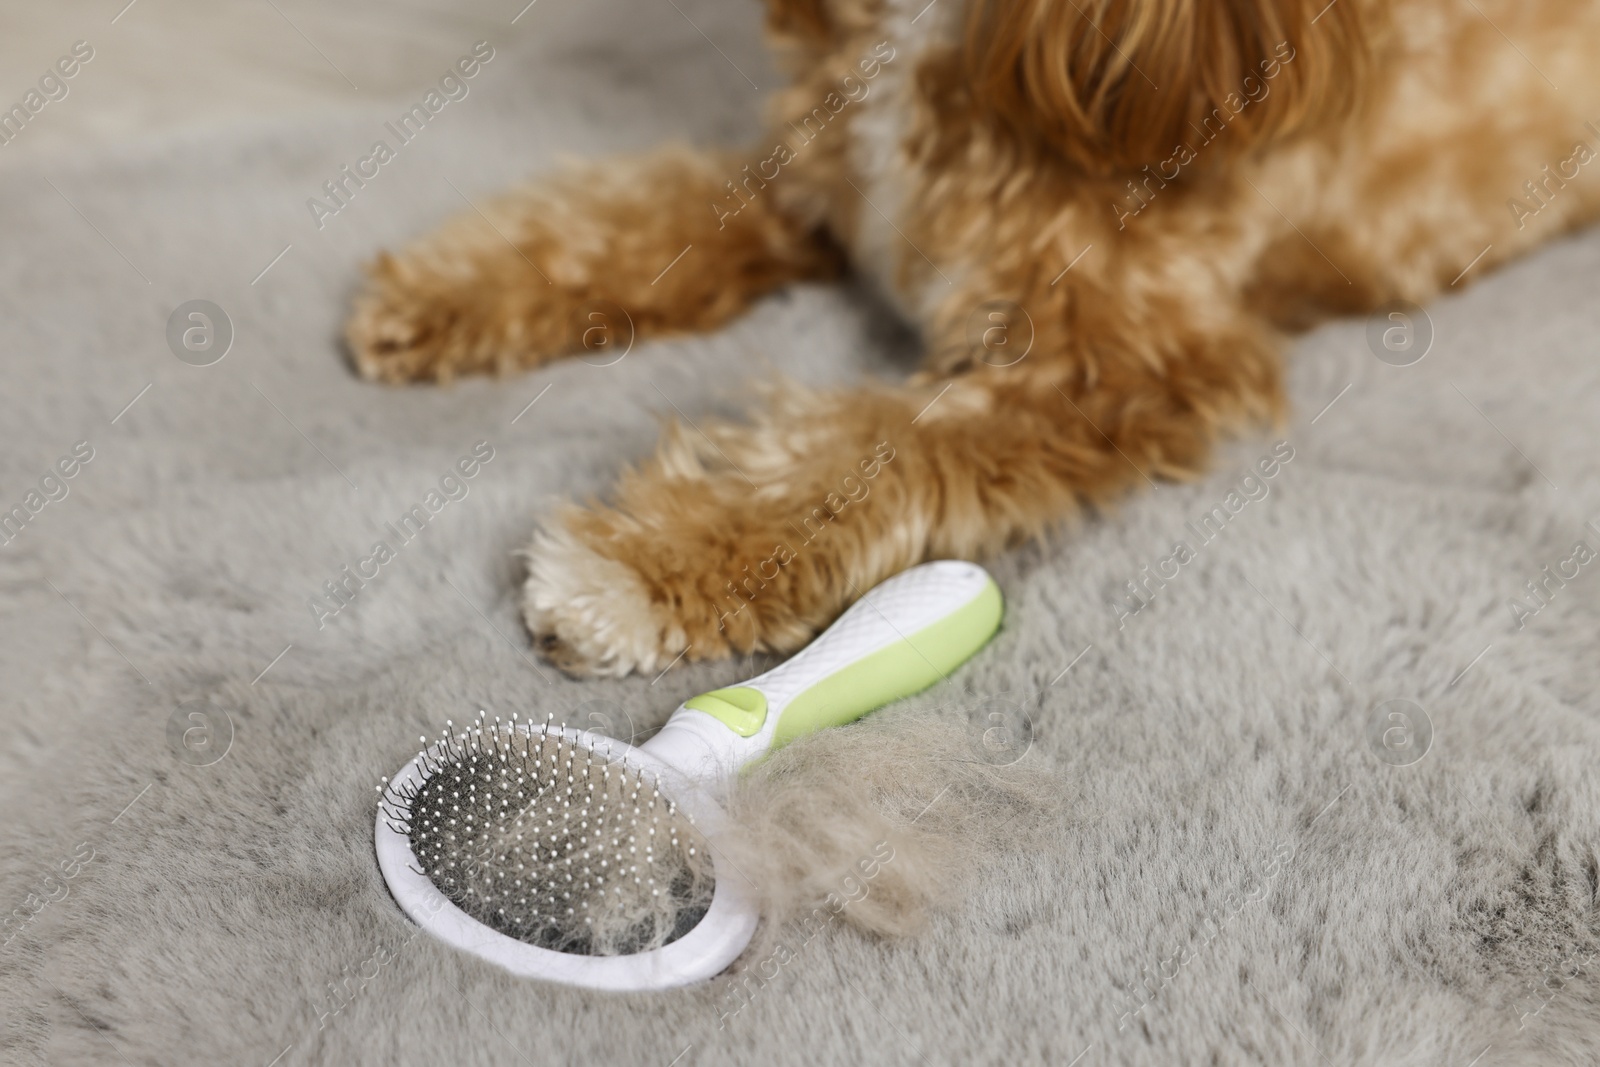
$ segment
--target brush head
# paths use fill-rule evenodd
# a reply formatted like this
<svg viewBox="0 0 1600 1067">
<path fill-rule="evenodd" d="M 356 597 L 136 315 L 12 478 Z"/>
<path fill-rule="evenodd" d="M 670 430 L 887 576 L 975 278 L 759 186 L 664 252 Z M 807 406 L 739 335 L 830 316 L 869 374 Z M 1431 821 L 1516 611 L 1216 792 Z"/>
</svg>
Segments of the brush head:
<svg viewBox="0 0 1600 1067">
<path fill-rule="evenodd" d="M 672 943 L 696 927 L 709 908 L 716 885 L 706 841 L 689 813 L 667 793 L 661 774 L 624 757 L 632 747 L 595 735 L 575 733 L 553 725 L 491 719 L 483 713 L 464 730 L 450 722 L 437 742 L 425 742 L 415 764 L 421 772 L 382 786 L 382 813 L 392 831 L 408 838 L 415 871 L 472 920 L 526 944 L 576 956 L 639 955 Z"/>
</svg>

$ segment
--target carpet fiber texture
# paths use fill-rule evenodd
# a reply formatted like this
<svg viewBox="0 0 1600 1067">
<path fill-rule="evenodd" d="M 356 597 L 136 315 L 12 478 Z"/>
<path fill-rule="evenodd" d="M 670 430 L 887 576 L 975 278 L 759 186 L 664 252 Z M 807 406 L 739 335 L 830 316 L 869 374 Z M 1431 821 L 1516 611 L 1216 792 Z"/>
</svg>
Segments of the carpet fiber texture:
<svg viewBox="0 0 1600 1067">
<path fill-rule="evenodd" d="M 362 259 L 563 158 L 642 149 L 668 138 L 728 144 L 755 135 L 764 65 L 753 6 L 544 4 L 507 29 L 480 75 L 320 228 L 306 204 L 415 100 L 351 101 L 313 121 L 176 139 L 0 172 L 1 507 L 31 516 L 0 545 L 0 905 L 10 912 L 0 953 L 0 1046 L 16 1064 L 665 1064 L 962 1063 L 1418 1065 L 1591 1064 L 1600 1056 L 1600 563 L 1600 359 L 1600 233 L 1581 234 L 1488 278 L 1469 277 L 1411 322 L 1420 362 L 1376 358 L 1388 320 L 1334 322 L 1294 347 L 1291 423 L 1230 443 L 1205 481 L 1144 492 L 1114 512 L 990 562 L 1008 603 L 999 637 L 946 686 L 788 751 L 743 787 L 744 861 L 793 920 L 886 839 L 894 854 L 834 922 L 771 922 L 737 974 L 674 993 L 612 997 L 520 981 L 419 935 L 388 898 L 372 856 L 375 787 L 450 717 L 530 712 L 643 737 L 686 695 L 735 681 L 764 662 L 703 664 L 650 678 L 575 683 L 538 662 L 516 615 L 520 546 L 556 500 L 597 492 L 653 443 L 662 415 L 730 410 L 740 385 L 783 373 L 809 385 L 907 373 L 916 342 L 851 286 L 801 288 L 772 297 L 718 335 L 639 346 L 614 366 L 571 361 L 507 381 L 395 390 L 357 382 L 335 340 Z M 225 357 L 174 358 L 168 317 L 196 298 L 221 307 L 233 334 Z M 435 490 L 443 504 L 336 613 L 325 592 Z M 835 839 L 807 833 L 801 813 L 849 811 Z M 492 454 L 472 479 L 446 481 L 474 449 Z"/>
</svg>

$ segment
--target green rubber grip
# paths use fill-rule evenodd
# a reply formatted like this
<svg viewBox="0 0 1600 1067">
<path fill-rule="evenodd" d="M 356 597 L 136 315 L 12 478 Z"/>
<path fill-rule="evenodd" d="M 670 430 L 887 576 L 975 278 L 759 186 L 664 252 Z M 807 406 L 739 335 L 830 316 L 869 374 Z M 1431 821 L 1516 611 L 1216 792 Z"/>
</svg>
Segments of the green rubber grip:
<svg viewBox="0 0 1600 1067">
<path fill-rule="evenodd" d="M 742 685 L 716 690 L 690 699 L 684 706 L 710 715 L 747 743 L 736 743 L 741 762 L 822 729 L 844 724 L 943 680 L 988 642 L 1000 626 L 1004 601 L 994 580 L 977 565 L 956 561 L 941 561 L 917 566 L 873 588 L 809 646 L 786 663 Z"/>
</svg>

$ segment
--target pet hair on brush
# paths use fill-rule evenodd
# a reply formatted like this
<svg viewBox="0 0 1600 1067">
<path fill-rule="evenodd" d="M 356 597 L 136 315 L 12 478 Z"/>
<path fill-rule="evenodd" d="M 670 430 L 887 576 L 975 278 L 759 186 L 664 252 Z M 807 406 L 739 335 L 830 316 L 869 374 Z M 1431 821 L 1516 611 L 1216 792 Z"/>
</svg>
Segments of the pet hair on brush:
<svg viewBox="0 0 1600 1067">
<path fill-rule="evenodd" d="M 439 740 L 419 753 L 426 778 L 420 785 L 382 786 L 384 809 L 393 829 L 408 836 L 421 873 L 467 915 L 517 940 L 567 953 L 609 955 L 638 953 L 670 942 L 695 925 L 708 907 L 714 882 L 704 841 L 693 823 L 649 773 L 608 759 L 605 750 L 574 744 L 548 721 L 534 728 L 512 716 L 508 723 L 480 711 L 477 721 L 459 732 L 450 720 Z"/>
</svg>

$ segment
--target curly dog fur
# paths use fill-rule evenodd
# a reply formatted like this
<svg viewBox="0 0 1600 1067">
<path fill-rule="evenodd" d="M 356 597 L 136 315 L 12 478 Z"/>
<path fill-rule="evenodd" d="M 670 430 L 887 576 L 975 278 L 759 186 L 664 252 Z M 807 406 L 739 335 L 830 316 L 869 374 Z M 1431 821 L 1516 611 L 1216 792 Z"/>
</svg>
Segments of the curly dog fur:
<svg viewBox="0 0 1600 1067">
<path fill-rule="evenodd" d="M 1587 124 L 1600 119 L 1600 5 L 1591 0 L 1107 0 L 768 0 L 770 36 L 792 80 L 773 98 L 770 142 L 735 155 L 677 149 L 573 170 L 508 195 L 399 253 L 378 258 L 347 329 L 357 368 L 369 378 L 395 382 L 524 369 L 597 344 L 619 313 L 639 338 L 714 328 L 778 285 L 853 270 L 880 290 L 924 338 L 927 366 L 909 381 L 831 392 L 776 389 L 745 420 L 669 430 L 656 454 L 622 477 L 611 500 L 558 513 L 531 544 L 524 613 L 541 649 L 567 671 L 618 674 L 734 652 L 795 649 L 871 584 L 925 558 L 990 554 L 1152 479 L 1193 477 L 1216 439 L 1246 422 L 1280 417 L 1280 338 L 1321 318 L 1430 296 L 1592 218 L 1600 204 L 1600 168 L 1583 169 L 1600 139 Z"/>
</svg>

